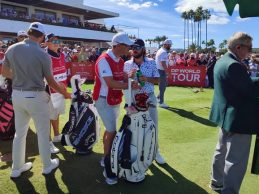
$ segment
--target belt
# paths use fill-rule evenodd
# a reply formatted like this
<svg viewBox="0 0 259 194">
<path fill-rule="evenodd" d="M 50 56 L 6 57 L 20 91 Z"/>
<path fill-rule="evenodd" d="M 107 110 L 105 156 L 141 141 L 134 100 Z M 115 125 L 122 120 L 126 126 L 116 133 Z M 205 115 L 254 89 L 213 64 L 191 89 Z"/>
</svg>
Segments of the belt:
<svg viewBox="0 0 259 194">
<path fill-rule="evenodd" d="M 98 97 L 106 99 L 106 96 L 100 96 Z"/>
<path fill-rule="evenodd" d="M 13 90 L 19 91 L 22 92 L 42 92 L 46 90 L 32 89 L 18 89 L 14 88 Z"/>
</svg>

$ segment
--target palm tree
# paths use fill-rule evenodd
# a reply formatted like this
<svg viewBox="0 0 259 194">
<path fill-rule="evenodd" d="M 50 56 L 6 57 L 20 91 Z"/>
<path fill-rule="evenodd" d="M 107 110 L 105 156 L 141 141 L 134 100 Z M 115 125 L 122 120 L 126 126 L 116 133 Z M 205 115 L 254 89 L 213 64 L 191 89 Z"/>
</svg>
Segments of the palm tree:
<svg viewBox="0 0 259 194">
<path fill-rule="evenodd" d="M 189 17 L 190 21 L 191 19 L 191 25 L 192 39 L 192 45 L 193 43 L 193 29 L 194 31 L 193 27 L 194 21 L 193 23 L 194 19 L 194 12 L 191 8 L 191 11 L 190 9 L 188 13 Z"/>
<path fill-rule="evenodd" d="M 144 41 L 147 42 L 148 42 L 150 48 L 151 46 L 151 44 L 153 40 L 152 39 L 148 39 Z"/>
<path fill-rule="evenodd" d="M 181 14 L 181 18 L 183 18 L 184 22 L 184 52 L 185 50 L 185 43 L 186 35 L 185 37 L 186 33 L 186 26 L 187 12 L 185 11 Z"/>
<path fill-rule="evenodd" d="M 200 38 L 199 33 L 199 22 L 200 18 L 197 12 L 195 10 L 194 19 L 194 23 L 197 23 L 197 29 L 196 27 L 197 32 L 196 36 L 197 34 L 196 43 L 197 47 L 199 44 L 199 36 Z"/>
<path fill-rule="evenodd" d="M 196 17 L 195 19 L 198 23 L 198 30 L 197 28 L 198 34 L 198 47 L 201 47 L 201 22 L 203 18 L 203 10 L 201 5 L 200 7 L 198 7 L 195 11 L 195 17 Z"/>
<path fill-rule="evenodd" d="M 209 10 L 207 9 L 206 8 L 203 12 L 203 19 L 205 19 L 206 25 L 206 43 L 207 43 L 207 22 L 209 18 L 210 20 L 211 15 Z M 207 48 L 207 44 L 206 44 L 206 48 Z"/>
</svg>

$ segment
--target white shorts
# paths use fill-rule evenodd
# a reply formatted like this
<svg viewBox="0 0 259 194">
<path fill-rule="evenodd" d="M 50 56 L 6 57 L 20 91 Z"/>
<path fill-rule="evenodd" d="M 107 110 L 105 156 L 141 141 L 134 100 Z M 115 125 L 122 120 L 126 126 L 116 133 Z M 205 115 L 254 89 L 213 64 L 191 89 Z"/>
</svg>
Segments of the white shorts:
<svg viewBox="0 0 259 194">
<path fill-rule="evenodd" d="M 60 114 L 65 114 L 65 99 L 63 95 L 58 93 L 53 93 L 55 94 L 51 94 L 51 99 L 49 103 L 50 115 L 50 119 L 52 120 L 56 120 Z"/>
</svg>

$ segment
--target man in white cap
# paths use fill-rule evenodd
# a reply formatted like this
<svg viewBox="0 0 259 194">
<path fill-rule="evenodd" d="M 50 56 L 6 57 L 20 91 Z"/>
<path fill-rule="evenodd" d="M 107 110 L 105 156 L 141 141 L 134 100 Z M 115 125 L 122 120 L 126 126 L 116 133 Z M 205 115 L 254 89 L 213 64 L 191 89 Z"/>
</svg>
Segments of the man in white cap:
<svg viewBox="0 0 259 194">
<path fill-rule="evenodd" d="M 127 53 L 129 49 L 129 46 L 133 44 L 133 43 L 125 33 L 118 33 L 113 37 L 112 42 L 112 49 L 110 49 L 106 52 L 101 55 L 97 60 L 95 66 L 95 73 L 96 75 L 93 93 L 93 99 L 98 112 L 103 122 L 105 129 L 103 140 L 104 148 L 104 159 L 102 162 L 105 169 L 103 173 L 106 179 L 106 184 L 112 185 L 117 183 L 117 178 L 115 174 L 111 172 L 110 158 L 110 154 L 113 140 L 116 134 L 116 124 L 119 114 L 120 104 L 122 101 L 122 97 L 123 95 L 122 90 L 128 88 L 128 83 L 123 82 L 124 78 L 124 74 L 123 70 L 124 62 L 121 57 Z M 132 86 L 134 89 L 138 88 L 138 85 L 135 81 Z"/>
<path fill-rule="evenodd" d="M 27 38 L 28 38 L 27 32 L 25 31 L 18 31 L 17 35 L 17 39 L 19 43 L 20 42 Z"/>
<path fill-rule="evenodd" d="M 159 102 L 159 106 L 163 108 L 167 108 L 169 107 L 168 105 L 164 103 L 164 95 L 167 85 L 167 74 L 169 74 L 170 73 L 168 68 L 169 60 L 168 51 L 169 53 L 172 43 L 172 41 L 168 39 L 167 39 L 163 42 L 163 46 L 157 51 L 155 59 L 156 61 L 157 68 L 159 72 L 160 76 L 159 85 L 159 96 L 158 94 Z"/>
<path fill-rule="evenodd" d="M 12 97 L 13 106 L 15 114 L 15 121 L 16 131 L 13 143 L 13 148 L 12 153 L 13 163 L 12 167 L 11 178 L 18 178 L 22 173 L 31 169 L 33 163 L 29 162 L 25 163 L 26 138 L 30 119 L 33 119 L 37 132 L 39 152 L 43 165 L 42 174 L 48 174 L 59 165 L 59 159 L 50 159 L 51 155 L 49 145 L 49 104 L 50 96 L 45 91 L 45 86 L 44 79 L 46 79 L 49 85 L 58 92 L 64 95 L 65 98 L 70 98 L 70 95 L 66 91 L 64 87 L 56 82 L 51 71 L 51 59 L 45 51 L 41 49 L 40 44 L 44 41 L 45 32 L 43 24 L 36 22 L 32 22 L 28 30 L 28 39 L 10 46 L 7 50 L 3 64 L 2 75 L 13 80 L 12 85 L 13 90 Z"/>
</svg>

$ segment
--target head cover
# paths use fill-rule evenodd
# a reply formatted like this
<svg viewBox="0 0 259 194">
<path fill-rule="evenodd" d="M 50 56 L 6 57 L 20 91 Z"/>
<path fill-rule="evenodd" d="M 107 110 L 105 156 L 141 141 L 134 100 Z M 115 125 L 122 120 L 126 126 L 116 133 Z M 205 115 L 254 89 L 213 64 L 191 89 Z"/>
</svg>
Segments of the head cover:
<svg viewBox="0 0 259 194">
<path fill-rule="evenodd" d="M 145 47 L 145 44 L 143 40 L 141 39 L 135 39 L 135 40 L 132 46 L 138 46 Z"/>
<path fill-rule="evenodd" d="M 59 37 L 52 33 L 48 34 L 45 36 L 45 42 L 49 42 L 51 38 L 55 37 L 59 38 Z"/>
<path fill-rule="evenodd" d="M 22 36 L 28 36 L 27 33 L 28 32 L 22 31 L 18 31 L 17 36 L 17 37 Z"/>
<path fill-rule="evenodd" d="M 42 23 L 38 22 L 34 22 L 30 24 L 29 29 L 30 30 L 31 29 L 41 32 L 42 34 L 46 34 L 45 33 L 44 25 Z"/>
<path fill-rule="evenodd" d="M 113 36 L 112 40 L 112 44 L 113 46 L 119 44 L 124 44 L 129 45 L 129 46 L 133 44 L 133 42 L 131 41 L 126 33 L 121 33 L 123 32 L 119 33 L 118 33 Z"/>
<path fill-rule="evenodd" d="M 166 39 L 163 43 L 163 45 L 167 44 L 168 45 L 172 45 L 172 41 L 170 39 Z"/>
</svg>

